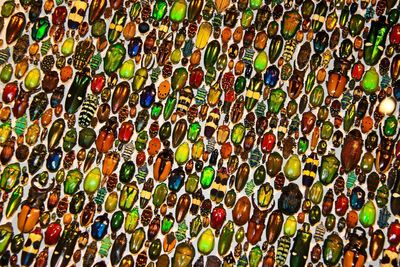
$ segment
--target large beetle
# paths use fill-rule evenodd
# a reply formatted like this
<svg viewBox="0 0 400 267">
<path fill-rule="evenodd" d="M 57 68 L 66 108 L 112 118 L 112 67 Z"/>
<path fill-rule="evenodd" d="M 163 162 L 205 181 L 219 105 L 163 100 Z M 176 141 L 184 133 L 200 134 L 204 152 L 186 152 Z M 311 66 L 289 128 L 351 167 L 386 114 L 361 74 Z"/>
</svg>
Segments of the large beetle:
<svg viewBox="0 0 400 267">
<path fill-rule="evenodd" d="M 275 203 L 273 203 L 271 207 L 268 209 L 263 210 L 258 207 L 255 202 L 253 196 L 252 201 L 253 207 L 254 209 L 253 214 L 249 221 L 247 230 L 246 235 L 248 241 L 253 245 L 254 245 L 261 240 L 261 236 L 264 231 L 265 225 L 265 220 L 267 216 L 273 209 L 275 205 Z"/>
<path fill-rule="evenodd" d="M 38 178 L 40 176 L 35 176 L 31 182 L 31 187 L 29 190 L 29 194 L 27 199 L 22 204 L 21 212 L 18 215 L 18 228 L 21 232 L 26 233 L 31 232 L 39 221 L 41 215 L 44 208 L 44 203 L 47 198 L 47 193 L 51 191 L 55 184 L 54 179 L 52 182 L 47 188 L 43 188 L 39 183 Z"/>
</svg>

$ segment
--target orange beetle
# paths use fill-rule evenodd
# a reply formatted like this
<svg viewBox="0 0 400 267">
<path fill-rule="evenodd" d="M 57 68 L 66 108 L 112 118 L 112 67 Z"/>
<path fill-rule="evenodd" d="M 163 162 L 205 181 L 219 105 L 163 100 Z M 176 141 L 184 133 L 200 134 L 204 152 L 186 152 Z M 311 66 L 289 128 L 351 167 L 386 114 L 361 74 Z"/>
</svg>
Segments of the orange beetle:
<svg viewBox="0 0 400 267">
<path fill-rule="evenodd" d="M 109 151 L 112 147 L 114 142 L 114 134 L 112 128 L 106 126 L 101 129 L 99 134 L 96 140 L 96 146 L 97 150 L 101 153 L 105 153 Z"/>
<path fill-rule="evenodd" d="M 170 84 L 168 81 L 169 80 L 163 80 L 165 81 L 161 82 L 158 88 L 158 98 L 161 100 L 163 100 L 167 98 L 169 94 L 171 85 Z"/>
<path fill-rule="evenodd" d="M 112 174 L 114 172 L 118 165 L 120 158 L 120 157 L 119 153 L 115 152 L 109 152 L 104 159 L 102 168 L 102 172 L 104 176 L 108 176 Z"/>
<path fill-rule="evenodd" d="M 41 212 L 40 213 L 40 209 L 35 208 L 31 207 L 28 205 L 23 205 L 21 211 L 18 215 L 18 228 L 22 233 L 26 233 L 31 232 L 36 225 L 39 221 Z"/>
<path fill-rule="evenodd" d="M 147 151 L 149 154 L 149 155 L 153 157 L 158 154 L 159 151 L 161 147 L 161 142 L 159 138 L 155 137 L 156 138 L 152 138 L 149 142 Z"/>
<path fill-rule="evenodd" d="M 374 123 L 372 118 L 370 116 L 366 116 L 362 119 L 361 123 L 361 127 L 362 133 L 368 133 L 372 128 Z"/>
<path fill-rule="evenodd" d="M 153 171 L 154 179 L 159 182 L 162 182 L 166 180 L 166 179 L 169 175 L 172 167 L 173 161 L 173 153 L 171 149 L 164 149 L 157 157 L 156 161 L 153 166 Z"/>
<path fill-rule="evenodd" d="M 353 228 L 357 225 L 358 221 L 358 215 L 356 211 L 352 210 L 348 212 L 346 220 L 346 223 L 349 229 Z"/>
<path fill-rule="evenodd" d="M 53 179 L 53 181 L 48 188 L 40 188 L 36 185 L 38 177 L 34 177 L 31 183 L 31 187 L 29 191 L 28 199 L 24 203 L 18 216 L 18 220 L 17 225 L 20 232 L 25 233 L 31 232 L 39 221 L 40 220 L 41 212 L 44 206 L 44 202 L 47 198 L 47 194 L 52 190 L 55 184 Z"/>
<path fill-rule="evenodd" d="M 228 159 L 231 154 L 232 154 L 232 145 L 229 143 L 225 143 L 221 146 L 221 150 L 220 151 L 222 159 Z"/>
<path fill-rule="evenodd" d="M 329 73 L 329 77 L 327 85 L 328 93 L 331 96 L 335 98 L 339 98 L 343 93 L 348 80 L 347 76 L 341 74 L 337 72 L 331 71 Z"/>
<path fill-rule="evenodd" d="M 177 243 L 177 241 L 173 233 L 172 233 L 165 235 L 163 243 L 163 250 L 167 253 L 171 252 L 175 247 Z"/>
</svg>

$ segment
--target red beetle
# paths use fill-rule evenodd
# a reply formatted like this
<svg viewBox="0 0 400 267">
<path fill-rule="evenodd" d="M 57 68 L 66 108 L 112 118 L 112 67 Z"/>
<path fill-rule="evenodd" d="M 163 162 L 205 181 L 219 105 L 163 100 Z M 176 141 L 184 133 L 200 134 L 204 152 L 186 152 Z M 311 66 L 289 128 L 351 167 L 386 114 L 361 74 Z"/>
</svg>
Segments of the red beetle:
<svg viewBox="0 0 400 267">
<path fill-rule="evenodd" d="M 400 24 L 397 24 L 392 27 L 392 31 L 390 33 L 390 43 L 394 45 L 398 45 L 400 42 Z"/>
<path fill-rule="evenodd" d="M 118 136 L 118 140 L 122 143 L 128 143 L 130 140 L 133 134 L 134 130 L 134 126 L 132 122 L 130 121 L 126 121 L 124 122 L 123 122 L 120 128 Z"/>
<path fill-rule="evenodd" d="M 66 7 L 64 6 L 59 6 L 57 7 L 56 7 L 52 15 L 52 24 L 55 25 L 62 25 L 65 23 L 67 16 L 68 12 Z"/>
<path fill-rule="evenodd" d="M 18 93 L 18 86 L 16 82 L 10 82 L 12 83 L 8 83 L 4 88 L 2 96 L 2 101 L 7 104 L 15 100 L 16 97 Z"/>
<path fill-rule="evenodd" d="M 146 153 L 143 151 L 139 152 L 138 152 L 136 159 L 136 162 L 137 166 L 143 166 L 146 161 Z"/>
<path fill-rule="evenodd" d="M 351 74 L 353 79 L 354 78 L 356 81 L 360 81 L 363 76 L 364 72 L 364 65 L 359 61 L 353 65 Z"/>
<path fill-rule="evenodd" d="M 201 67 L 200 67 L 193 70 L 190 75 L 189 82 L 190 86 L 191 86 L 194 88 L 199 88 L 201 85 L 203 81 L 204 76 L 204 72 Z"/>
<path fill-rule="evenodd" d="M 349 205 L 349 199 L 343 194 L 342 194 L 336 199 L 335 204 L 335 211 L 338 216 L 344 216 L 347 212 Z"/>
<path fill-rule="evenodd" d="M 396 219 L 395 221 L 391 223 L 388 229 L 388 242 L 390 243 L 391 247 L 395 249 L 395 251 L 397 247 L 400 242 L 400 224 L 398 220 Z"/>
<path fill-rule="evenodd" d="M 50 223 L 45 233 L 45 244 L 50 246 L 53 245 L 57 244 L 58 241 L 62 231 L 62 228 L 60 223 L 58 219 L 56 222 L 54 222 Z"/>
<path fill-rule="evenodd" d="M 265 153 L 271 153 L 271 152 L 275 146 L 276 140 L 276 138 L 272 131 L 265 133 L 262 139 L 261 146 L 262 152 Z"/>
<path fill-rule="evenodd" d="M 93 94 L 97 95 L 101 93 L 104 88 L 106 84 L 106 78 L 104 74 L 105 73 L 102 73 L 94 75 L 91 84 L 91 89 L 93 93 Z"/>
<path fill-rule="evenodd" d="M 233 102 L 235 99 L 235 94 L 234 90 L 228 90 L 225 94 L 225 102 L 233 103 Z"/>
<path fill-rule="evenodd" d="M 214 208 L 211 214 L 210 226 L 215 229 L 217 230 L 221 229 L 226 218 L 226 211 L 223 207 L 222 205 L 219 206 Z"/>
<path fill-rule="evenodd" d="M 230 90 L 232 89 L 234 85 L 235 77 L 232 72 L 228 72 L 224 74 L 221 83 L 222 83 L 222 87 L 226 92 L 226 90 Z"/>
<path fill-rule="evenodd" d="M 222 108 L 223 112 L 228 113 L 235 99 L 235 94 L 234 90 L 228 89 L 230 90 L 226 91 L 224 100 L 224 104 Z"/>
</svg>

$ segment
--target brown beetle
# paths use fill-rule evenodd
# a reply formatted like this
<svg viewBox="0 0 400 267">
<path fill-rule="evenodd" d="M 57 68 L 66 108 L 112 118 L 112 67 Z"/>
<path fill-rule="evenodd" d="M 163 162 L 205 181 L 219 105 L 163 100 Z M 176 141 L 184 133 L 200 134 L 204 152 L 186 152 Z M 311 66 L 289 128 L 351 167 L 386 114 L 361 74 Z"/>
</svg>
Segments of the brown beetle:
<svg viewBox="0 0 400 267">
<path fill-rule="evenodd" d="M 0 154 L 0 160 L 3 165 L 6 165 L 11 159 L 14 154 L 15 148 L 15 137 L 11 137 L 13 138 L 8 139 L 3 146 L 3 148 Z"/>
<path fill-rule="evenodd" d="M 278 238 L 281 232 L 283 224 L 283 220 L 284 220 L 282 212 L 278 210 L 274 210 L 271 214 L 268 219 L 266 231 L 267 241 L 270 244 L 274 244 Z"/>
<path fill-rule="evenodd" d="M 154 239 L 158 234 L 161 228 L 160 218 L 161 217 L 157 214 L 153 219 L 150 224 L 147 232 L 148 240 L 153 241 Z"/>
<path fill-rule="evenodd" d="M 353 130 L 349 132 L 345 139 L 342 149 L 341 154 L 341 162 L 345 172 L 349 172 L 355 169 L 361 157 L 362 152 L 363 142 L 362 136 L 360 131 L 356 129 L 353 129 Z"/>
<path fill-rule="evenodd" d="M 118 84 L 115 89 L 112 98 L 112 112 L 116 114 L 127 102 L 129 98 L 130 92 L 131 91 L 130 86 L 128 82 L 125 81 Z"/>
<path fill-rule="evenodd" d="M 183 221 L 189 209 L 189 208 L 191 201 L 190 195 L 186 193 L 181 196 L 180 197 L 177 204 L 175 214 L 176 222 L 179 223 Z"/>
<path fill-rule="evenodd" d="M 45 247 L 39 254 L 36 259 L 35 266 L 36 267 L 42 267 L 47 266 L 49 253 L 48 252 L 48 247 Z"/>
<path fill-rule="evenodd" d="M 80 222 L 81 226 L 86 227 L 90 224 L 92 223 L 96 210 L 96 205 L 94 201 L 91 201 L 87 204 L 86 204 L 81 214 Z"/>
<path fill-rule="evenodd" d="M 60 199 L 60 196 L 61 186 L 62 185 L 58 184 L 57 185 L 51 192 L 48 198 L 47 206 L 49 210 L 51 210 L 55 208 L 57 206 Z"/>
<path fill-rule="evenodd" d="M 271 267 L 275 266 L 275 250 L 273 246 L 271 246 L 267 252 L 267 254 L 264 258 L 262 267 Z"/>
<path fill-rule="evenodd" d="M 149 225 L 153 216 L 153 211 L 151 206 L 149 204 L 143 211 L 141 215 L 141 222 L 143 226 L 145 226 Z"/>
<path fill-rule="evenodd" d="M 239 226 L 241 226 L 245 224 L 249 221 L 250 216 L 251 204 L 247 196 L 242 196 L 236 203 L 232 211 L 232 215 L 234 223 Z"/>
<path fill-rule="evenodd" d="M 250 244 L 254 245 L 261 240 L 261 236 L 264 230 L 265 226 L 265 219 L 269 212 L 271 212 L 275 205 L 275 202 L 269 209 L 263 210 L 261 210 L 256 204 L 254 200 L 254 198 L 252 198 L 252 202 L 253 206 L 254 209 L 253 214 L 248 224 L 248 226 L 246 234 L 247 239 Z"/>
<path fill-rule="evenodd" d="M 64 196 L 58 203 L 57 208 L 57 215 L 58 217 L 62 217 L 67 211 L 69 204 L 68 196 Z"/>
<path fill-rule="evenodd" d="M 23 90 L 22 86 L 22 82 L 20 85 L 20 90 L 16 99 L 15 100 L 14 105 L 12 109 L 14 117 L 18 119 L 24 115 L 29 105 L 29 100 L 30 96 L 38 91 L 37 89 L 29 92 Z"/>
<path fill-rule="evenodd" d="M 305 72 L 305 70 L 302 71 L 298 70 L 295 68 L 293 72 L 293 74 L 289 80 L 288 95 L 291 99 L 295 99 L 299 96 L 302 91 L 304 78 Z"/>
<path fill-rule="evenodd" d="M 15 14 L 10 18 L 9 23 L 6 30 L 6 38 L 5 38 L 8 45 L 9 45 L 19 38 L 23 31 L 24 31 L 26 23 L 26 18 L 24 13 L 23 12 L 19 12 Z"/>
</svg>

